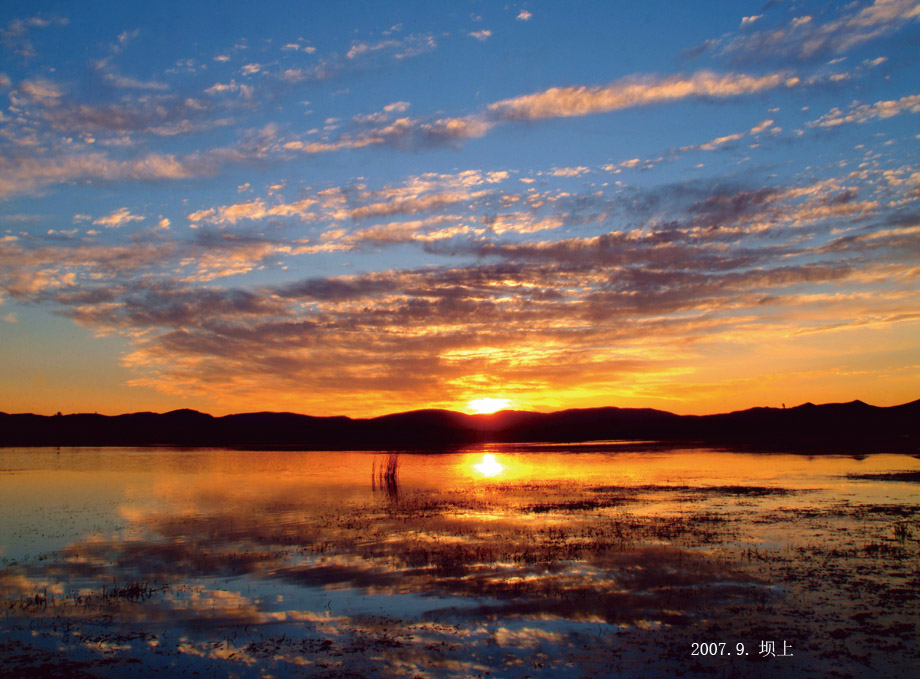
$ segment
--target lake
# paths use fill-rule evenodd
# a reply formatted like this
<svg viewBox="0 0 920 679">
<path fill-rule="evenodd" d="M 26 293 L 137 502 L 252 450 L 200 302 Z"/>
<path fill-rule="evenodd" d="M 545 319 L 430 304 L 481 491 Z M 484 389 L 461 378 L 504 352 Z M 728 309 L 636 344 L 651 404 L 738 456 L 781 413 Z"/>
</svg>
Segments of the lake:
<svg viewBox="0 0 920 679">
<path fill-rule="evenodd" d="M 920 459 L 905 455 L 810 456 L 669 448 L 656 444 L 606 442 L 581 445 L 486 445 L 433 453 L 308 452 L 154 448 L 49 448 L 0 450 L 0 675 L 18 677 L 216 676 L 221 677 L 814 677 L 907 676 L 920 658 Z"/>
</svg>

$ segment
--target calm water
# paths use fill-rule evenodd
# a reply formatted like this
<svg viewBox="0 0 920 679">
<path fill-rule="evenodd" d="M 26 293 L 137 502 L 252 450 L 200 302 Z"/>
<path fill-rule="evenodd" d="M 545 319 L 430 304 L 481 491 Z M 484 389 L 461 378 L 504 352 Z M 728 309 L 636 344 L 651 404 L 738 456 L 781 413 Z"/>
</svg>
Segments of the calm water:
<svg viewBox="0 0 920 679">
<path fill-rule="evenodd" d="M 0 674 L 80 676 L 172 676 L 179 670 L 206 676 L 501 676 L 828 676 L 903 676 L 918 656 L 920 523 L 917 476 L 891 474 L 920 471 L 920 459 L 891 455 L 810 457 L 596 445 L 579 446 L 485 446 L 441 454 L 399 454 L 396 477 L 383 475 L 389 456 L 370 453 L 147 449 L 0 449 Z"/>
</svg>

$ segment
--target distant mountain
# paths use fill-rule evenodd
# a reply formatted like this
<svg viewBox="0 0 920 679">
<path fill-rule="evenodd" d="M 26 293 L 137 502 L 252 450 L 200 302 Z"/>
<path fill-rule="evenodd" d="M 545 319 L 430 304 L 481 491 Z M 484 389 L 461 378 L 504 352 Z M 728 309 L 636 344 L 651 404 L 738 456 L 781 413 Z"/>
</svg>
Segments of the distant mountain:
<svg viewBox="0 0 920 679">
<path fill-rule="evenodd" d="M 48 416 L 0 413 L 0 446 L 104 446 L 181 445 L 185 446 L 286 447 L 306 449 L 366 449 L 441 448 L 481 442 L 575 442 L 617 440 L 651 440 L 671 443 L 742 447 L 767 450 L 797 450 L 814 453 L 890 451 L 920 453 L 920 400 L 894 407 L 875 407 L 859 401 L 818 405 L 807 403 L 790 409 L 760 408 L 706 416 L 682 416 L 660 410 L 607 407 L 551 412 L 503 411 L 488 415 L 472 415 L 444 410 L 420 410 L 367 419 L 309 416 L 290 413 L 258 412 L 215 417 L 186 408 L 161 414 L 147 412 L 110 416 L 83 414 Z"/>
</svg>

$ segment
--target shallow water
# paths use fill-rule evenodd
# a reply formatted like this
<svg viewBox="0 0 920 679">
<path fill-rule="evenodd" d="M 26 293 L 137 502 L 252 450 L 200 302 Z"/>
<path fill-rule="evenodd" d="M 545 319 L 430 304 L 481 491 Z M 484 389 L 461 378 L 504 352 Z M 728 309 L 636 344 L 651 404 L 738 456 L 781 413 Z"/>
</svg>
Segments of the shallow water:
<svg viewBox="0 0 920 679">
<path fill-rule="evenodd" d="M 614 443 L 583 445 L 491 445 L 434 454 L 399 454 L 396 477 L 384 477 L 388 455 L 370 453 L 149 449 L 0 449 L 0 674 L 112 677 L 174 675 L 178 670 L 208 676 L 502 676 L 891 676 L 907 674 L 918 656 L 920 524 L 917 476 L 892 477 L 885 474 L 920 471 L 920 460 L 905 455 L 805 456 L 639 447 Z"/>
</svg>

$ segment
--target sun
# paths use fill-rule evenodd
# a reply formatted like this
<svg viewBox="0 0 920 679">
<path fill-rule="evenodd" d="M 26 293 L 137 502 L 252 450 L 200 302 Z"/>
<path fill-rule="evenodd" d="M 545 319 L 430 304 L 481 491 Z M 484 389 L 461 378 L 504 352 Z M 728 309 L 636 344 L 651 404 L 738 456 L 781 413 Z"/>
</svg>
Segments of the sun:
<svg viewBox="0 0 920 679">
<path fill-rule="evenodd" d="M 469 401 L 467 405 L 468 412 L 479 414 L 490 414 L 510 407 L 511 403 L 510 399 L 496 398 L 477 398 Z"/>
</svg>

